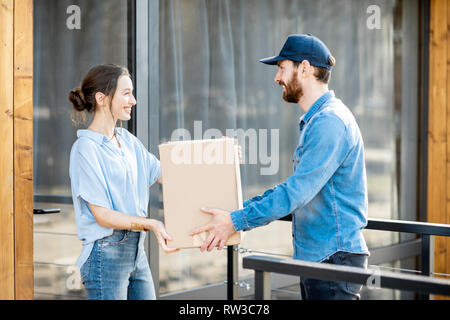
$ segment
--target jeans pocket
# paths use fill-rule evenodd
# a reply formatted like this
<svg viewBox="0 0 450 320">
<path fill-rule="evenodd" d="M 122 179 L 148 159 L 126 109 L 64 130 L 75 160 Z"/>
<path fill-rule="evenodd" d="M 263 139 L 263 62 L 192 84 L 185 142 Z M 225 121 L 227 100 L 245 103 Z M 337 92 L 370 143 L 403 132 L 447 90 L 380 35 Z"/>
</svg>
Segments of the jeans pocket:
<svg viewBox="0 0 450 320">
<path fill-rule="evenodd" d="M 91 254 L 85 262 L 81 267 L 80 269 L 81 281 L 83 286 L 88 278 L 90 268 L 90 264 L 92 252 L 91 253 Z"/>
<path fill-rule="evenodd" d="M 342 265 L 345 265 L 360 268 L 366 269 L 367 267 L 367 262 L 368 258 L 366 254 L 362 254 L 342 253 L 341 257 L 342 261 Z M 360 299 L 360 293 L 362 289 L 363 285 L 359 284 L 351 283 L 348 282 L 344 285 L 346 286 L 346 290 L 349 294 L 353 295 L 355 299 Z"/>
<path fill-rule="evenodd" d="M 102 239 L 99 241 L 100 246 L 118 245 L 126 241 L 127 237 L 129 232 L 124 230 L 115 230 L 112 235 Z"/>
<path fill-rule="evenodd" d="M 362 268 L 366 269 L 367 267 L 368 256 L 365 254 L 342 253 L 341 253 L 341 263 L 339 264 L 355 267 Z"/>
<path fill-rule="evenodd" d="M 349 283 L 347 281 L 346 286 L 347 292 L 355 297 L 355 299 L 360 299 L 360 294 L 362 287 L 363 286 L 359 284 Z"/>
</svg>

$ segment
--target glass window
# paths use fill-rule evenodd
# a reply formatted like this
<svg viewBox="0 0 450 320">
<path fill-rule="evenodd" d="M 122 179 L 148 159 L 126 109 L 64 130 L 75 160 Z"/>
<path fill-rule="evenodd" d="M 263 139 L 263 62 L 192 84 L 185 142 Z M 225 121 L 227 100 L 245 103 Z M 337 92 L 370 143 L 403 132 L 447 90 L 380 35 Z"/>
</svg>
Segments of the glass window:
<svg viewBox="0 0 450 320">
<path fill-rule="evenodd" d="M 61 208 L 61 214 L 41 216 L 35 216 L 34 234 L 35 286 L 35 297 L 46 299 L 76 299 L 84 296 L 78 273 L 74 265 L 77 258 L 81 251 L 81 243 L 77 238 L 72 204 L 69 174 L 69 155 L 78 128 L 85 128 L 87 124 L 74 125 L 71 120 L 71 107 L 67 97 L 70 90 L 79 85 L 86 72 L 96 64 L 111 63 L 127 66 L 129 45 L 128 8 L 130 1 L 116 0 L 102 1 L 80 0 L 34 0 L 34 176 L 35 208 Z"/>
<path fill-rule="evenodd" d="M 159 134 L 161 141 L 170 141 L 175 130 L 182 128 L 187 129 L 194 140 L 208 137 L 209 128 L 228 136 L 227 130 L 236 130 L 244 152 L 244 163 L 241 169 L 244 198 L 248 199 L 285 180 L 292 172 L 292 155 L 298 143 L 298 120 L 302 113 L 299 107 L 282 101 L 280 88 L 273 81 L 277 69 L 260 64 L 258 59 L 277 54 L 288 35 L 295 33 L 311 33 L 324 40 L 337 60 L 330 86 L 356 116 L 365 142 L 369 195 L 369 217 L 417 220 L 417 205 L 409 200 L 416 198 L 417 175 L 418 107 L 418 1 L 384 0 L 320 0 L 316 1 L 298 0 L 160 0 L 159 5 Z M 188 250 L 172 255 L 160 255 L 161 294 L 226 280 L 226 252 L 200 254 L 198 250 Z M 292 256 L 291 223 L 275 222 L 267 226 L 247 233 L 241 247 L 254 250 Z M 400 241 L 398 234 L 363 231 L 370 248 L 384 246 Z M 257 144 L 259 152 L 256 157 L 250 153 L 252 144 Z M 241 277 L 250 275 L 249 271 L 240 269 Z"/>
</svg>

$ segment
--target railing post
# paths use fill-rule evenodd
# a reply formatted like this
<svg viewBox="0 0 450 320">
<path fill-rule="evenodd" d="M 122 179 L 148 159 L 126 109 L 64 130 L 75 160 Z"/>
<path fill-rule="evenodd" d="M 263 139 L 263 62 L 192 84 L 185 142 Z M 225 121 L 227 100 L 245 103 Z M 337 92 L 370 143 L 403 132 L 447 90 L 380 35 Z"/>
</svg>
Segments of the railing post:
<svg viewBox="0 0 450 320">
<path fill-rule="evenodd" d="M 227 300 L 238 300 L 238 287 L 234 284 L 238 282 L 238 246 L 228 246 L 227 249 Z"/>
<path fill-rule="evenodd" d="M 422 275 L 426 276 L 430 276 L 433 272 L 434 270 L 434 236 L 422 234 L 422 240 L 421 263 L 421 267 Z M 421 294 L 419 299 L 426 300 L 430 299 L 430 296 L 428 295 Z"/>
<path fill-rule="evenodd" d="M 255 270 L 255 300 L 270 300 L 271 298 L 271 289 L 270 274 L 271 273 L 258 270 Z"/>
<path fill-rule="evenodd" d="M 430 274 L 430 254 L 431 256 L 430 247 L 430 235 L 427 235 L 423 234 L 422 236 L 422 240 L 421 261 L 421 269 L 422 275 L 429 276 Z"/>
<path fill-rule="evenodd" d="M 430 275 L 432 275 L 434 273 L 435 267 L 434 259 L 435 255 L 434 256 L 435 250 L 435 237 L 436 236 L 432 235 L 430 237 L 430 244 L 429 246 L 430 250 L 429 265 L 430 271 Z"/>
</svg>

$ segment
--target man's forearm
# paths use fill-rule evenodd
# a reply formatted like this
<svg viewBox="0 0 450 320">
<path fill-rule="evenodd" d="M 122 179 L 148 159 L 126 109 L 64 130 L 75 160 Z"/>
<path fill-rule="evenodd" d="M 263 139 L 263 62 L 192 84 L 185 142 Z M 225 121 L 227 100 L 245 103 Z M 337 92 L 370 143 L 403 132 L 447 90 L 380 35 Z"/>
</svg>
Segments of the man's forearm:
<svg viewBox="0 0 450 320">
<path fill-rule="evenodd" d="M 275 188 L 271 188 L 273 189 L 268 189 L 268 190 L 264 192 L 264 194 L 256 196 L 246 201 L 244 201 L 244 206 L 245 208 L 248 204 L 249 205 L 254 202 L 259 201 L 263 199 L 269 195 L 273 192 Z"/>
</svg>

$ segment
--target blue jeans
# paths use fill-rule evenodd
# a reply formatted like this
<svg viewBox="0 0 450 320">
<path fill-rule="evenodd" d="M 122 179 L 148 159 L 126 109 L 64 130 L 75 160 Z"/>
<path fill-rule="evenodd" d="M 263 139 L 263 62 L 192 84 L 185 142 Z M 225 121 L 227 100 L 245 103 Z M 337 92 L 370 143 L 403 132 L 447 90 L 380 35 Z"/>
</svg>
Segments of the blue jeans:
<svg viewBox="0 0 450 320">
<path fill-rule="evenodd" d="M 111 236 L 96 241 L 88 259 L 81 268 L 81 275 L 83 283 L 87 291 L 89 300 L 156 300 L 154 285 L 147 258 L 144 250 L 143 241 L 145 234 L 129 231 L 115 230 Z"/>
<path fill-rule="evenodd" d="M 300 283 L 302 299 L 305 300 L 360 300 L 360 292 L 362 288 L 362 285 L 350 283 L 326 281 L 313 279 L 301 278 Z M 344 252 L 338 252 L 321 263 L 326 263 L 338 265 L 352 266 L 354 267 L 367 268 L 368 256 L 364 254 L 355 254 Z"/>
</svg>

